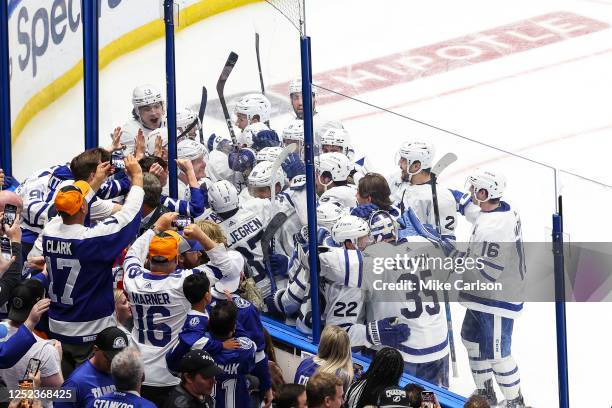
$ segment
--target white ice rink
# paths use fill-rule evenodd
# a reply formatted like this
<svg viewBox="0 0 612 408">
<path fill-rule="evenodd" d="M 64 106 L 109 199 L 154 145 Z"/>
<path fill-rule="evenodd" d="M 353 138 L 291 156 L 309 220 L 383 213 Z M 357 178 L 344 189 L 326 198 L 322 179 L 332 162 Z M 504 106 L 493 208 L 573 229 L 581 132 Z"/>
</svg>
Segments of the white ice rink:
<svg viewBox="0 0 612 408">
<path fill-rule="evenodd" d="M 612 223 L 604 211 L 612 198 L 612 189 L 559 171 L 555 177 L 554 167 L 612 185 L 608 134 L 612 133 L 612 0 L 418 1 L 382 0 L 371 2 L 352 0 L 308 0 L 307 29 L 312 39 L 314 82 L 327 88 L 343 84 L 342 93 L 533 160 L 519 158 L 345 98 L 318 107 L 325 116 L 341 119 L 351 134 L 356 149 L 366 154 L 374 170 L 386 174 L 394 170 L 393 154 L 400 142 L 410 136 L 430 137 L 441 154 L 451 150 L 460 157 L 441 181 L 461 190 L 468 170 L 476 166 L 492 164 L 503 170 L 508 178 L 507 200 L 520 209 L 526 242 L 549 241 L 552 214 L 555 210 L 555 189 L 564 196 L 565 230 L 571 241 L 608 241 Z M 285 82 L 300 74 L 298 32 L 265 2 L 230 11 L 183 29 L 176 34 L 177 97 L 179 106 L 198 104 L 202 85 L 208 86 L 209 99 L 216 99 L 214 86 L 229 50 L 241 55 L 226 87 L 227 95 L 259 90 L 253 38 L 255 29 L 260 33 L 264 79 L 269 86 Z M 612 402 L 609 370 L 612 365 L 611 303 L 568 303 L 568 339 L 571 402 L 573 407 L 609 407 Z M 38 168 L 66 161 L 83 149 L 82 81 L 32 120 L 14 145 L 14 169 L 20 179 Z M 522 375 L 521 387 L 527 403 L 535 407 L 557 406 L 557 387 L 555 316 L 553 303 L 529 303 L 515 325 L 512 349 Z M 109 132 L 129 118 L 131 90 L 135 85 L 151 82 L 164 88 L 164 43 L 162 38 L 115 61 L 100 73 L 100 124 L 102 145 L 110 141 Z M 464 308 L 453 303 L 452 310 L 460 378 L 451 378 L 451 389 L 464 396 L 472 392 L 474 385 L 459 336 Z M 223 122 L 207 114 L 204 122 L 205 134 L 228 132 Z M 290 114 L 273 117 L 271 126 L 281 131 Z"/>
</svg>

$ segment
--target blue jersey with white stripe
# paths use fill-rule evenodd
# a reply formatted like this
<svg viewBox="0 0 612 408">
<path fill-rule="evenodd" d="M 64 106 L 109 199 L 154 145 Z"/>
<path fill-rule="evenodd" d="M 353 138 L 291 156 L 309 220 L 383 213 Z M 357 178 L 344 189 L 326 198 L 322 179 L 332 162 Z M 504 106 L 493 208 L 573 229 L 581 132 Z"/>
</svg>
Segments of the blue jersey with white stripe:
<svg viewBox="0 0 612 408">
<path fill-rule="evenodd" d="M 49 313 L 49 327 L 53 336 L 68 343 L 79 343 L 93 341 L 98 333 L 103 329 L 114 324 L 114 310 L 112 265 L 116 259 L 135 236 L 139 227 L 140 213 L 144 192 L 141 187 L 134 186 L 129 194 L 121 211 L 90 228 L 82 225 L 65 225 L 61 217 L 56 217 L 46 225 L 42 233 L 43 254 L 45 258 L 49 275 L 49 295 L 51 302 Z M 90 190 L 87 199 L 91 199 L 94 195 Z"/>
<path fill-rule="evenodd" d="M 308 381 L 315 373 L 319 366 L 314 360 L 314 355 L 301 361 L 296 371 L 293 383 L 300 384 L 306 386 Z"/>
<path fill-rule="evenodd" d="M 155 408 L 156 406 L 153 402 L 134 394 L 127 392 L 114 391 L 94 400 L 92 407 L 95 408 Z"/>
<path fill-rule="evenodd" d="M 75 398 L 75 402 L 54 402 L 54 408 L 65 408 L 88 407 L 92 406 L 94 399 L 114 391 L 115 389 L 111 375 L 107 373 L 100 371 L 92 364 L 90 360 L 87 360 L 73 371 L 69 378 L 62 384 L 62 388 L 67 389 L 71 389 Z"/>
</svg>

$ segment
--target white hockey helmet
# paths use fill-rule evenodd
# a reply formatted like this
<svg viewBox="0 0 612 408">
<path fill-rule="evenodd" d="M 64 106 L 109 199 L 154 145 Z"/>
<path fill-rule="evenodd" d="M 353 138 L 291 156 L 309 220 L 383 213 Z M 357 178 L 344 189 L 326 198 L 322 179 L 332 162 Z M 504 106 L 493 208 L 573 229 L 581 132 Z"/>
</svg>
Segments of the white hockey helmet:
<svg viewBox="0 0 612 408">
<path fill-rule="evenodd" d="M 333 226 L 345 213 L 342 209 L 343 208 L 331 202 L 326 202 L 318 204 L 316 211 L 317 220 L 317 224 L 330 230 Z"/>
<path fill-rule="evenodd" d="M 421 140 L 410 140 L 402 143 L 397 153 L 396 162 L 399 162 L 402 158 L 407 160 L 408 169 L 414 162 L 419 161 L 421 165 L 421 169 L 430 169 L 433 165 L 433 161 L 435 154 L 435 148 L 431 143 Z M 411 175 L 418 173 L 409 173 Z"/>
<path fill-rule="evenodd" d="M 302 93 L 302 82 L 301 78 L 297 78 L 290 81 L 289 86 L 289 95 L 296 93 Z M 316 87 L 312 86 L 312 91 L 313 95 L 316 95 Z"/>
<path fill-rule="evenodd" d="M 132 103 L 137 112 L 139 107 L 151 105 L 157 103 L 163 103 L 164 101 L 160 90 L 152 85 L 141 85 L 134 88 L 132 95 Z"/>
<path fill-rule="evenodd" d="M 350 136 L 348 132 L 344 129 L 336 128 L 329 128 L 321 135 L 320 142 L 321 146 L 326 145 L 336 146 L 342 148 L 342 153 L 348 156 L 352 151 L 350 140 Z"/>
<path fill-rule="evenodd" d="M 264 161 L 274 162 L 279 156 L 283 150 L 283 148 L 278 146 L 272 147 L 266 147 L 259 151 L 256 155 L 256 160 L 258 163 Z"/>
<path fill-rule="evenodd" d="M 222 213 L 234 210 L 234 209 L 238 208 L 239 202 L 239 196 L 236 187 L 230 182 L 226 180 L 221 180 L 212 184 L 212 185 L 208 190 L 208 198 L 210 206 L 215 213 Z"/>
<path fill-rule="evenodd" d="M 322 153 L 315 162 L 318 168 L 319 173 L 319 177 L 325 172 L 330 172 L 333 182 L 346 181 L 354 169 L 354 163 L 351 162 L 346 155 L 336 152 Z"/>
<path fill-rule="evenodd" d="M 249 124 L 250 124 L 254 116 L 258 114 L 260 122 L 267 122 L 270 118 L 271 104 L 267 98 L 262 94 L 248 94 L 240 98 L 235 107 L 235 113 L 240 113 L 246 115 Z"/>
<path fill-rule="evenodd" d="M 263 161 L 257 164 L 252 170 L 248 177 L 248 187 L 268 187 L 273 184 L 280 183 L 282 189 L 285 185 L 286 175 L 280 166 L 274 176 L 272 173 L 273 163 L 269 161 Z"/>
<path fill-rule="evenodd" d="M 357 240 L 362 237 L 369 235 L 370 229 L 367 220 L 351 215 L 344 215 L 334 224 L 331 230 L 332 240 L 338 244 L 342 244 L 347 240 L 351 241 L 355 245 L 357 245 Z"/>
<path fill-rule="evenodd" d="M 162 127 L 154 130 L 149 133 L 146 138 L 145 148 L 147 154 L 152 155 L 154 154 L 157 136 L 161 136 L 162 142 L 162 148 L 167 151 L 168 143 L 168 132 L 166 127 Z"/>
<path fill-rule="evenodd" d="M 483 189 L 487 192 L 487 200 L 501 198 L 506 187 L 506 180 L 505 176 L 495 170 L 478 168 L 468 176 L 466 183 L 466 187 L 473 187 L 474 193 L 474 198 L 477 192 Z"/>
<path fill-rule="evenodd" d="M 237 138 L 238 145 L 246 145 L 246 147 L 252 147 L 254 138 L 260 131 L 265 130 L 270 130 L 263 122 L 257 122 L 247 126 L 241 133 Z"/>
<path fill-rule="evenodd" d="M 183 139 L 178 143 L 177 148 L 177 158 L 182 159 L 195 160 L 201 157 L 205 159 L 208 153 L 204 145 L 194 140 L 190 139 Z"/>
<path fill-rule="evenodd" d="M 393 218 L 385 211 L 375 211 L 370 216 L 368 222 L 370 229 L 370 235 L 373 242 L 379 242 L 389 240 L 394 240 L 396 236 L 396 224 Z"/>
<path fill-rule="evenodd" d="M 299 119 L 293 119 L 286 128 L 285 127 L 282 133 L 283 143 L 286 145 L 291 143 L 295 141 L 303 143 L 304 139 L 304 131 L 303 120 Z"/>
<path fill-rule="evenodd" d="M 196 122 L 195 126 L 191 129 L 199 130 L 201 128 L 201 124 L 197 113 L 192 110 L 188 108 L 184 108 L 177 111 L 177 115 L 176 124 L 177 128 L 181 128 L 183 132 L 184 131 L 195 122 Z"/>
</svg>

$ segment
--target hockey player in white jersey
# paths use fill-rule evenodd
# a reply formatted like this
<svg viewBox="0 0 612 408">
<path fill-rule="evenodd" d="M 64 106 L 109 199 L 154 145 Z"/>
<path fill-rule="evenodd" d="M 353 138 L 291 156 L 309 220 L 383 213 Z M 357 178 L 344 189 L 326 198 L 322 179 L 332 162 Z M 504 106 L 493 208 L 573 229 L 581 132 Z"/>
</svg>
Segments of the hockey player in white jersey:
<svg viewBox="0 0 612 408">
<path fill-rule="evenodd" d="M 402 143 L 397 154 L 397 160 L 401 170 L 390 179 L 390 185 L 393 201 L 402 213 L 408 208 L 412 208 L 423 224 L 428 224 L 434 227 L 436 226 L 432 197 L 430 171 L 434 163 L 435 151 L 434 146 L 430 143 L 419 139 Z M 455 198 L 449 189 L 438 185 L 437 194 L 442 236 L 446 239 L 454 240 L 457 215 Z"/>
<path fill-rule="evenodd" d="M 343 125 L 340 121 L 328 118 L 320 114 L 317 109 L 317 89 L 313 85 L 312 89 L 313 121 L 313 130 L 315 145 L 320 147 L 320 138 L 325 131 L 330 128 L 342 129 Z M 291 104 L 297 119 L 303 120 L 303 109 L 302 86 L 301 78 L 298 78 L 291 81 L 289 85 L 289 95 Z"/>
<path fill-rule="evenodd" d="M 294 143 L 296 146 L 296 151 L 300 156 L 303 155 L 304 139 L 303 119 L 294 119 L 284 128 L 282 134 L 283 143 L 286 147 Z"/>
<path fill-rule="evenodd" d="M 241 253 L 246 259 L 253 271 L 255 283 L 264 298 L 271 295 L 271 284 L 264 265 L 263 254 L 260 241 L 268 221 L 267 215 L 263 213 L 255 213 L 249 210 L 239 208 L 239 197 L 235 186 L 226 179 L 213 183 L 208 192 L 209 196 L 209 203 L 213 211 L 208 217 L 219 224 L 225 233 L 228 247 Z"/>
<path fill-rule="evenodd" d="M 349 208 L 357 206 L 356 197 L 357 187 L 348 179 L 354 171 L 354 165 L 344 154 L 335 152 L 321 154 L 315 161 L 316 167 L 315 181 L 317 193 L 319 196 L 319 203 L 330 202 L 334 202 L 344 208 Z"/>
<path fill-rule="evenodd" d="M 367 320 L 376 320 L 391 316 L 398 316 L 400 322 L 407 324 L 410 329 L 410 337 L 394 346 L 402 353 L 408 373 L 439 386 L 448 387 L 449 355 L 448 333 L 445 312 L 437 293 L 433 290 L 421 289 L 420 284 L 432 278 L 432 271 L 426 268 L 415 268 L 410 270 L 402 265 L 395 265 L 391 268 L 375 264 L 377 259 L 392 260 L 399 254 L 406 254 L 412 257 L 417 257 L 422 254 L 437 253 L 437 249 L 426 239 L 419 235 L 413 225 L 403 225 L 403 243 L 397 245 L 398 223 L 385 211 L 376 211 L 371 214 L 368 222 L 371 230 L 371 238 L 374 243 L 364 251 L 367 272 L 364 277 L 362 287 L 365 291 L 367 316 Z M 400 291 L 385 289 L 381 284 L 400 284 L 406 281 L 412 283 L 413 287 Z"/>
<path fill-rule="evenodd" d="M 193 224 L 186 227 L 183 232 L 185 238 L 198 240 L 208 255 L 210 263 L 191 270 L 178 268 L 179 247 L 183 241 L 175 231 L 170 230 L 172 222 L 176 217 L 177 213 L 166 213 L 157 220 L 153 229 L 149 230 L 136 240 L 128 252 L 123 264 L 125 272 L 123 286 L 128 296 L 134 320 L 132 336 L 140 351 L 145 365 L 145 378 L 142 389 L 142 396 L 163 406 L 164 396 L 180 381 L 168 371 L 164 356 L 176 343 L 186 315 L 191 306 L 183 294 L 182 288 L 184 279 L 193 273 L 205 273 L 214 279 L 215 272 L 211 266 L 225 274 L 231 274 L 233 266 L 224 245 L 215 243 L 197 226 Z M 144 267 L 145 260 L 149 261 L 149 270 Z"/>
<path fill-rule="evenodd" d="M 193 140 L 195 140 L 201 127 L 201 123 L 197 113 L 186 107 L 177 111 L 177 118 L 176 122 L 177 130 L 177 138 L 180 139 L 180 136 L 187 137 Z"/>
<path fill-rule="evenodd" d="M 142 129 L 145 137 L 146 138 L 152 130 L 165 126 L 165 103 L 161 91 L 152 85 L 141 85 L 134 89 L 132 95 L 132 103 L 133 107 L 132 114 L 132 118 L 122 126 L 121 144 L 125 145 L 128 153 L 134 152 L 135 139 L 139 129 Z"/>
<path fill-rule="evenodd" d="M 263 94 L 256 93 L 252 94 L 248 94 L 240 98 L 235 107 L 236 120 L 235 124 L 242 132 L 250 125 L 257 123 L 264 123 L 269 121 L 270 117 L 271 105 L 268 99 Z M 264 125 L 266 129 L 268 127 Z"/>
<path fill-rule="evenodd" d="M 206 166 L 205 157 L 207 153 L 205 147 L 197 141 L 189 139 L 183 139 L 177 146 L 177 165 L 179 169 L 177 186 L 178 190 L 177 198 L 181 200 L 190 201 L 194 189 L 199 190 L 200 186 L 199 180 L 205 177 L 205 170 Z M 163 185 L 163 194 L 167 196 L 169 191 L 169 184 Z M 172 208 L 171 206 L 164 203 L 167 207 Z"/>
<path fill-rule="evenodd" d="M 461 332 L 463 342 L 467 349 L 471 367 L 478 394 L 485 396 L 492 406 L 497 403 L 492 381 L 494 377 L 506 400 L 506 407 L 524 407 L 523 397 L 520 389 L 520 378 L 517 364 L 511 354 L 511 343 L 514 320 L 519 316 L 523 308 L 523 303 L 520 298 L 524 291 L 526 270 L 521 228 L 521 221 L 517 212 L 506 202 L 501 200 L 506 184 L 505 177 L 495 170 L 480 169 L 473 172 L 467 179 L 473 204 L 481 208 L 474 223 L 468 249 L 465 256 L 476 257 L 482 261 L 484 267 L 477 270 L 465 272 L 462 277 L 463 281 L 497 282 L 503 284 L 504 292 L 467 291 L 461 292 L 459 300 L 467 309 Z"/>
</svg>

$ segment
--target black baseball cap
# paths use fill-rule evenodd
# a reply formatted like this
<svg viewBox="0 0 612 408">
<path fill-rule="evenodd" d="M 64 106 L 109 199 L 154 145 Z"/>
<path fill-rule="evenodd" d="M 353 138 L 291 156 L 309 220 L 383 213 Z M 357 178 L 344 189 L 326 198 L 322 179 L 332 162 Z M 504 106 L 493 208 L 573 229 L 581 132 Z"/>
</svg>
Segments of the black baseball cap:
<svg viewBox="0 0 612 408">
<path fill-rule="evenodd" d="M 379 408 L 402 408 L 411 407 L 407 394 L 405 390 L 401 388 L 396 386 L 392 386 L 384 389 L 379 396 L 378 405 Z"/>
<path fill-rule="evenodd" d="M 22 282 L 14 288 L 11 294 L 12 296 L 10 303 L 10 310 L 8 314 L 8 319 L 21 323 L 26 321 L 31 310 L 34 305 L 45 296 L 45 289 L 41 282 L 35 279 L 29 279 Z"/>
<path fill-rule="evenodd" d="M 183 373 L 201 373 L 203 377 L 210 378 L 222 374 L 223 370 L 217 365 L 212 357 L 205 351 L 199 349 L 197 350 L 192 350 L 183 356 L 180 362 L 180 371 Z"/>
<path fill-rule="evenodd" d="M 111 360 L 121 351 L 128 346 L 128 339 L 126 334 L 122 330 L 115 326 L 111 326 L 104 329 L 97 334 L 94 344 L 96 346 Z"/>
</svg>

